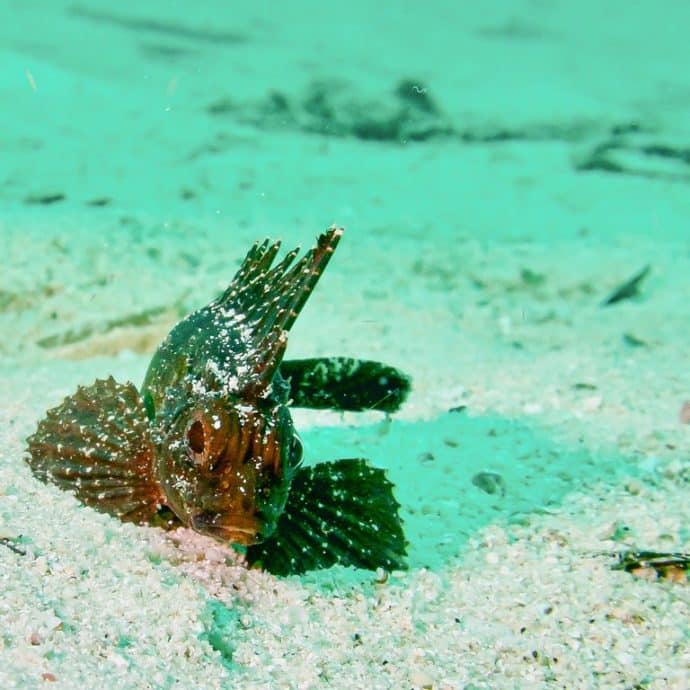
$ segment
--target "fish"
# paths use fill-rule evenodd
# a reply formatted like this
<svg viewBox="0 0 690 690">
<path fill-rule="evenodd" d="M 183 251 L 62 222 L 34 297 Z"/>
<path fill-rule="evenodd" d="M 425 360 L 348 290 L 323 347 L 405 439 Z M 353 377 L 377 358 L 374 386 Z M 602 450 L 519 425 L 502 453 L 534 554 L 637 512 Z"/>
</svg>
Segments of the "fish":
<svg viewBox="0 0 690 690">
<path fill-rule="evenodd" d="M 82 387 L 46 413 L 27 442 L 26 460 L 35 478 L 73 493 L 82 504 L 125 521 L 171 529 L 184 526 L 242 551 L 248 565 L 282 576 L 343 565 L 372 570 L 394 571 L 406 568 L 407 544 L 393 485 L 384 471 L 360 456 L 303 464 L 303 445 L 293 423 L 290 407 L 360 411 L 374 408 L 388 415 L 401 407 L 411 387 L 411 378 L 395 367 L 378 362 L 340 356 L 285 360 L 288 334 L 328 264 L 344 232 L 334 226 L 319 236 L 315 245 L 301 256 L 297 247 L 276 262 L 281 243 L 267 239 L 253 244 L 225 292 L 175 325 L 153 355 L 140 390 L 132 382 L 120 383 L 111 376 Z"/>
</svg>

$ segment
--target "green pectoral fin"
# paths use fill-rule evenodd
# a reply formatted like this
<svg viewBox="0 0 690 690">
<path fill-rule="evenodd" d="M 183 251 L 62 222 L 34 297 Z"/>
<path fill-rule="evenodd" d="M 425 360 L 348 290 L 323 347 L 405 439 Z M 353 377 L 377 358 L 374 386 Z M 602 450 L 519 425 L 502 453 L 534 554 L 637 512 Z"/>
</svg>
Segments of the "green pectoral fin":
<svg viewBox="0 0 690 690">
<path fill-rule="evenodd" d="M 37 431 L 27 439 L 29 456 L 27 461 L 34 475 L 41 480 L 72 492 L 85 504 L 126 521 L 145 522 L 154 516 L 163 497 L 153 474 L 154 449 L 144 405 L 135 386 L 131 383 L 120 384 L 111 377 L 106 380 L 98 380 L 91 386 L 81 387 L 58 406 L 48 411 L 45 418 L 39 422 Z"/>
<path fill-rule="evenodd" d="M 381 567 L 387 570 L 405 569 L 406 543 L 398 511 L 399 505 L 393 495 L 393 486 L 382 469 L 372 468 L 364 459 L 345 459 L 300 469 L 293 482 L 286 507 L 279 520 L 276 532 L 265 542 L 248 548 L 247 559 L 250 564 L 257 564 L 271 573 L 282 576 L 331 567 L 336 564 L 374 570 Z"/>
<path fill-rule="evenodd" d="M 293 406 L 320 409 L 329 408 L 346 411 L 358 411 L 370 409 L 392 412 L 398 410 L 406 398 L 411 386 L 410 378 L 399 370 L 379 362 L 341 357 L 332 357 L 282 361 L 280 372 L 290 383 L 290 395 Z"/>
</svg>

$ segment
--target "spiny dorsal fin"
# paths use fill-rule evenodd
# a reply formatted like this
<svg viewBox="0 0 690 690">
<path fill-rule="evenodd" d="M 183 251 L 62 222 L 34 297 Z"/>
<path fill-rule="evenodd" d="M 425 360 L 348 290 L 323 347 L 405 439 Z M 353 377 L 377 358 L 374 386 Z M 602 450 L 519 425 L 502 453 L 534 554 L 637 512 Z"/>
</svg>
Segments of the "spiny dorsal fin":
<svg viewBox="0 0 690 690">
<path fill-rule="evenodd" d="M 287 335 L 327 265 L 344 231 L 334 227 L 319 236 L 316 245 L 295 262 L 299 249 L 292 250 L 276 266 L 271 267 L 280 246 L 279 241 L 270 245 L 268 240 L 254 245 L 247 255 L 231 284 L 219 299 L 212 303 L 211 308 L 236 328 L 248 328 L 245 340 L 248 351 L 247 364 L 253 371 L 254 386 L 257 392 L 271 381 L 282 359 L 287 342 Z"/>
</svg>

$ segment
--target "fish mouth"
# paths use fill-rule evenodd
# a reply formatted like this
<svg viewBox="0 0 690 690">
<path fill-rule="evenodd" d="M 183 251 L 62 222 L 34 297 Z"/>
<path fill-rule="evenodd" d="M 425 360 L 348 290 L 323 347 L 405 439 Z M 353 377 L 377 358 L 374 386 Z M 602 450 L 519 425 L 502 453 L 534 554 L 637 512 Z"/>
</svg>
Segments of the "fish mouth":
<svg viewBox="0 0 690 690">
<path fill-rule="evenodd" d="M 262 526 L 260 521 L 255 516 L 243 514 L 211 513 L 200 513 L 192 518 L 191 524 L 192 528 L 199 532 L 222 542 L 248 546 L 257 542 L 259 531 Z"/>
</svg>

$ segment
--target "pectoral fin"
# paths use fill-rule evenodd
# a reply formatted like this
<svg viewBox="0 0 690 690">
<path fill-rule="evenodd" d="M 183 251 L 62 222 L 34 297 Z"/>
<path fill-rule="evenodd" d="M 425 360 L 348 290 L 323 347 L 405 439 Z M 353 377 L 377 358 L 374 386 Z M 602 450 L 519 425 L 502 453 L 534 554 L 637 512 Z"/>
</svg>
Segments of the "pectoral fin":
<svg viewBox="0 0 690 690">
<path fill-rule="evenodd" d="M 46 417 L 40 421 L 36 432 L 27 439 L 29 456 L 27 460 L 34 475 L 41 480 L 72 492 L 85 504 L 126 521 L 143 522 L 150 520 L 164 500 L 159 486 L 153 476 L 154 448 L 143 403 L 134 384 L 119 384 L 111 377 L 106 380 L 98 380 L 91 386 L 81 387 L 58 406 L 48 411 Z"/>
<path fill-rule="evenodd" d="M 358 411 L 370 409 L 392 412 L 398 410 L 406 398 L 411 386 L 410 378 L 396 368 L 379 362 L 341 357 L 331 357 L 283 361 L 280 368 L 281 373 L 290 383 L 290 395 L 293 406 L 320 409 L 328 408 L 346 411 Z"/>
<path fill-rule="evenodd" d="M 265 542 L 248 548 L 247 561 L 277 575 L 299 574 L 306 571 L 327 568 L 337 564 L 374 570 L 380 567 L 390 570 L 405 568 L 406 543 L 398 511 L 399 506 L 392 493 L 393 486 L 381 469 L 372 468 L 364 459 L 343 459 L 300 469 L 293 482 L 286 507 L 279 520 L 276 532 Z"/>
</svg>

